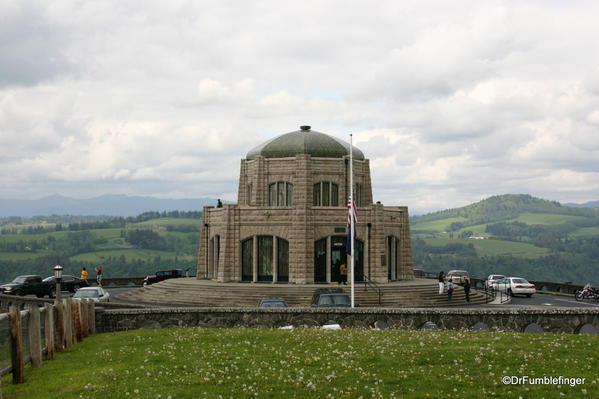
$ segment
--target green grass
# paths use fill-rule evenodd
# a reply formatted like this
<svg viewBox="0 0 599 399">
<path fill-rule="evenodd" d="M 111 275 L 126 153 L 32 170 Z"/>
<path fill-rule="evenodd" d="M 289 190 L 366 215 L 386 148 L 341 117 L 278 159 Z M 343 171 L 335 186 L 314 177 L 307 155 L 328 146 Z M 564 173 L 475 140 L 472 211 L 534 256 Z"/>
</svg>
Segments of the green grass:
<svg viewBox="0 0 599 399">
<path fill-rule="evenodd" d="M 49 252 L 45 252 L 39 251 L 41 252 L 32 253 L 24 252 L 26 253 L 6 252 L 0 252 L 0 260 L 11 261 L 30 259 L 33 259 L 41 257 L 47 254 Z"/>
<path fill-rule="evenodd" d="M 90 337 L 37 369 L 26 368 L 26 383 L 21 385 L 10 385 L 8 376 L 3 379 L 4 398 L 111 398 L 220 398 L 322 398 L 440 398 L 523 397 L 528 398 L 599 397 L 598 375 L 599 371 L 599 337 L 564 334 L 486 333 L 440 331 L 434 332 L 390 330 L 384 331 L 354 330 L 331 331 L 300 329 L 289 331 L 265 329 L 161 329 L 102 334 Z M 538 377 L 549 376 L 577 377 L 587 379 L 585 384 L 574 387 L 563 385 L 504 385 L 501 378 L 506 375 Z"/>
<path fill-rule="evenodd" d="M 558 214 L 538 213 L 523 213 L 516 218 L 506 221 L 511 222 L 516 221 L 531 224 L 556 225 L 565 223 L 571 221 L 580 221 L 589 219 L 583 216 L 563 215 Z"/>
<path fill-rule="evenodd" d="M 536 258 L 548 254 L 550 251 L 546 248 L 537 247 L 528 243 L 507 241 L 488 239 L 483 240 L 463 239 L 435 238 L 425 238 L 426 244 L 433 246 L 443 246 L 454 243 L 460 243 L 466 245 L 473 244 L 478 256 L 512 255 L 517 257 Z"/>
<path fill-rule="evenodd" d="M 416 223 L 412 223 L 411 226 L 413 229 L 420 230 L 432 230 L 441 232 L 446 230 L 454 222 L 466 222 L 468 219 L 461 217 L 455 217 L 451 218 L 447 218 L 439 220 L 430 221 L 428 222 L 418 223 L 416 218 Z"/>
<path fill-rule="evenodd" d="M 583 237 L 588 237 L 599 236 L 599 226 L 597 227 L 591 227 L 581 228 L 571 233 L 570 232 L 570 237 L 574 238 Z"/>
</svg>

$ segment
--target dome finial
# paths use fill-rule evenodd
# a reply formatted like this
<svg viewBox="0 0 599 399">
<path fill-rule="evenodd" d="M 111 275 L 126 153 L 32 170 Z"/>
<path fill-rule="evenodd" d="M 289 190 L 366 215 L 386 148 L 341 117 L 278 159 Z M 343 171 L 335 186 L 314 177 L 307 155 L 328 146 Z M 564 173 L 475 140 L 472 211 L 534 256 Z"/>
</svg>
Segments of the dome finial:
<svg viewBox="0 0 599 399">
<path fill-rule="evenodd" d="M 303 131 L 310 131 L 311 127 L 312 126 L 304 125 L 299 127 L 301 128 L 300 129 Z"/>
</svg>

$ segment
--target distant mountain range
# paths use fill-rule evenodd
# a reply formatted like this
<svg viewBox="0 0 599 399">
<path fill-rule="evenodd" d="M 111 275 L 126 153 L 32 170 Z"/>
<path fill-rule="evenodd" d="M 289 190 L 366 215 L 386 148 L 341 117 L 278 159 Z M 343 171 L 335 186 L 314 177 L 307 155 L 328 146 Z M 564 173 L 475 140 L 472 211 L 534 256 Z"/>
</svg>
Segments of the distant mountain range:
<svg viewBox="0 0 599 399">
<path fill-rule="evenodd" d="M 124 217 L 135 216 L 148 211 L 201 211 L 204 205 L 216 205 L 218 199 L 210 198 L 180 199 L 161 199 L 152 197 L 117 195 L 107 195 L 86 199 L 78 199 L 66 197 L 59 195 L 54 195 L 34 200 L 22 199 L 0 199 L 0 217 L 8 217 L 13 216 L 28 217 L 44 215 L 97 215 L 120 216 Z"/>
<path fill-rule="evenodd" d="M 565 206 L 581 208 L 582 207 L 595 208 L 599 208 L 599 200 L 597 201 L 592 201 L 580 204 L 574 203 L 568 203 L 562 204 Z"/>
</svg>

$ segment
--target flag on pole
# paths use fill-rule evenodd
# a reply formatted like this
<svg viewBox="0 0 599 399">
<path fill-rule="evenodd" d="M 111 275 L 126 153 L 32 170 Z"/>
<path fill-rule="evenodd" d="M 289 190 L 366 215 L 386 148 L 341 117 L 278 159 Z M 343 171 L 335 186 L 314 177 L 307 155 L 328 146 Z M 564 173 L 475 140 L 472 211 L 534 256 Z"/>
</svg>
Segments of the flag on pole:
<svg viewBox="0 0 599 399">
<path fill-rule="evenodd" d="M 351 254 L 352 248 L 352 241 L 355 246 L 355 237 L 352 237 L 352 232 L 355 231 L 355 227 L 357 222 L 357 214 L 355 205 L 355 201 L 353 199 L 353 195 L 350 195 L 348 199 L 348 205 L 347 203 L 348 211 L 347 228 L 346 251 L 347 254 Z"/>
</svg>

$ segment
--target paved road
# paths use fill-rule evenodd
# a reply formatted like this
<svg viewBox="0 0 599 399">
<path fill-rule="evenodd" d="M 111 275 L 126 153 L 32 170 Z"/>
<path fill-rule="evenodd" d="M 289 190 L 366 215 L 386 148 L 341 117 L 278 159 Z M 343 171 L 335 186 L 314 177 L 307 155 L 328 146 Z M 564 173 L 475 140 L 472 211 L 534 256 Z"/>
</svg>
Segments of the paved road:
<svg viewBox="0 0 599 399">
<path fill-rule="evenodd" d="M 555 295 L 545 294 L 535 294 L 530 298 L 517 296 L 512 298 L 511 306 L 522 306 L 563 307 L 599 307 L 599 302 L 593 301 L 583 301 L 579 302 L 574 299 L 574 296 Z"/>
</svg>

